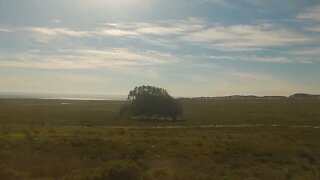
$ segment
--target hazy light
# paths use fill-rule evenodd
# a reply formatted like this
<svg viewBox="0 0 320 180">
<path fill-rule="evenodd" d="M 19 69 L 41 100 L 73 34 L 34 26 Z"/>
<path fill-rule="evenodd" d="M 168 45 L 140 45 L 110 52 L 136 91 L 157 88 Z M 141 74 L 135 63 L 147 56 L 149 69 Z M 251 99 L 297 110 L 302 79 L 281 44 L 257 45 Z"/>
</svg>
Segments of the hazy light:
<svg viewBox="0 0 320 180">
<path fill-rule="evenodd" d="M 125 12 L 131 11 L 129 12 L 136 11 L 142 11 L 148 7 L 151 1 L 152 0 L 79 0 L 78 3 L 88 8 L 93 8 L 106 9 L 115 13 L 118 12 L 127 13 Z"/>
</svg>

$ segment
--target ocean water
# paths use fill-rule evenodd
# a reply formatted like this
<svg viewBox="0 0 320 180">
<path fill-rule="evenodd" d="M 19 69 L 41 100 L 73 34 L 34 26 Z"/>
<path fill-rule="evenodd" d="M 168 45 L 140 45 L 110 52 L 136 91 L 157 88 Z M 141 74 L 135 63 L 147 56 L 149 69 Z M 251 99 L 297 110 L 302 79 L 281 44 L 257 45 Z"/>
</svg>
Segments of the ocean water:
<svg viewBox="0 0 320 180">
<path fill-rule="evenodd" d="M 23 98 L 30 99 L 60 99 L 79 100 L 126 100 L 127 96 L 125 95 L 118 95 L 98 94 L 82 94 L 62 93 L 40 93 L 20 92 L 0 92 L 0 99 L 7 99 L 12 98 L 25 99 Z"/>
</svg>

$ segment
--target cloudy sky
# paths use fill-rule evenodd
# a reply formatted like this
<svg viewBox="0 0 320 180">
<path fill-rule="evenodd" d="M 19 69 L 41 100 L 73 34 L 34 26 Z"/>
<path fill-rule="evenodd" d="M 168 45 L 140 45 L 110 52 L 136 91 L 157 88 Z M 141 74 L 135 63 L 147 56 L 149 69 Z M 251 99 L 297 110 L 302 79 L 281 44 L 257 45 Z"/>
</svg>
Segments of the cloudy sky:
<svg viewBox="0 0 320 180">
<path fill-rule="evenodd" d="M 174 96 L 216 96 L 238 94 L 273 95 L 287 95 L 298 92 L 313 93 L 320 93 L 320 4 L 318 0 L 124 0 L 0 0 L 0 92 L 37 92 L 127 94 L 129 90 L 138 85 L 153 85 L 165 88 Z"/>
</svg>

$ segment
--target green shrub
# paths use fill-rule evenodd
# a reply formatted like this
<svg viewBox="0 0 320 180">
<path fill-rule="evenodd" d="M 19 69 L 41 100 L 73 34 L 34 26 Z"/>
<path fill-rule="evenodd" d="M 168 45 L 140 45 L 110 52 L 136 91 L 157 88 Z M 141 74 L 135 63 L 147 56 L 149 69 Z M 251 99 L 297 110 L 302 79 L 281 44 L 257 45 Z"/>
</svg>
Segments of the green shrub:
<svg viewBox="0 0 320 180">
<path fill-rule="evenodd" d="M 151 117 L 160 118 L 160 117 L 164 118 L 169 117 L 174 120 L 178 120 L 176 119 L 183 114 L 183 111 L 181 103 L 172 97 L 165 89 L 151 86 L 141 86 L 139 87 L 135 87 L 134 90 L 130 91 L 128 96 L 128 100 L 130 100 L 130 104 L 124 104 L 121 108 L 119 114 L 122 115 L 132 115 L 136 117 L 147 117 L 148 119 Z"/>
<path fill-rule="evenodd" d="M 134 161 L 128 160 L 115 160 L 107 163 L 99 167 L 95 168 L 77 169 L 72 172 L 65 177 L 64 176 L 64 180 L 103 180 L 107 179 L 114 180 L 132 180 L 139 179 L 139 178 L 142 174 L 141 170 Z"/>
</svg>

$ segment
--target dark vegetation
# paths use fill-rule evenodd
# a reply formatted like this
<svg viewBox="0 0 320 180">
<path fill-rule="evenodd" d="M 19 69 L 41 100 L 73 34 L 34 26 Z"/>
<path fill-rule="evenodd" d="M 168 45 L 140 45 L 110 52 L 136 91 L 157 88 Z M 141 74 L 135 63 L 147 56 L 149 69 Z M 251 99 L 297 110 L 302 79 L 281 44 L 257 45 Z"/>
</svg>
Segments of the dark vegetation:
<svg viewBox="0 0 320 180">
<path fill-rule="evenodd" d="M 307 94 L 303 93 L 297 93 L 288 97 L 286 96 L 264 96 L 246 95 L 235 95 L 229 96 L 211 97 L 196 97 L 192 99 L 202 99 L 221 100 L 320 100 L 320 95 Z"/>
<path fill-rule="evenodd" d="M 129 104 L 124 104 L 120 110 L 120 115 L 147 117 L 155 117 L 155 119 L 164 118 L 169 117 L 176 121 L 178 117 L 181 116 L 183 111 L 182 106 L 179 101 L 175 100 L 165 89 L 151 86 L 141 86 L 137 87 L 130 91 L 128 96 Z"/>
<path fill-rule="evenodd" d="M 308 99 L 316 99 L 320 100 L 320 95 L 314 95 L 302 93 L 299 93 L 289 96 L 290 99 L 301 99 L 299 100 Z"/>
<path fill-rule="evenodd" d="M 127 102 L 109 101 L 40 100 L 7 99 L 0 102 L 0 179 L 8 180 L 31 179 L 156 179 L 256 179 L 320 179 L 320 129 L 309 127 L 293 127 L 297 125 L 320 126 L 320 100 L 290 100 L 286 99 L 268 100 L 223 100 L 201 99 L 180 99 L 179 102 L 183 105 L 185 122 L 150 122 L 135 120 L 118 116 L 119 109 Z M 239 127 L 203 128 L 194 126 L 212 124 L 278 124 L 284 126 L 278 127 Z M 185 126 L 191 128 L 172 128 L 172 126 Z M 159 126 L 166 128 L 153 128 Z"/>
<path fill-rule="evenodd" d="M 23 124 L 39 126 L 46 125 L 75 125 L 94 126 L 107 125 L 116 126 L 139 125 L 197 125 L 226 124 L 230 124 L 234 125 L 241 124 L 261 124 L 298 125 L 320 125 L 320 100 L 293 100 L 287 99 L 281 100 L 257 99 L 229 99 L 179 99 L 178 101 L 182 104 L 184 112 L 183 117 L 185 121 L 176 123 L 158 122 L 152 122 L 133 120 L 128 117 L 123 117 L 119 116 L 119 112 L 123 104 L 126 104 L 126 101 L 88 101 L 66 100 L 47 100 L 25 99 L 0 99 L 0 126 L 4 126 L 12 124 Z"/>
</svg>

